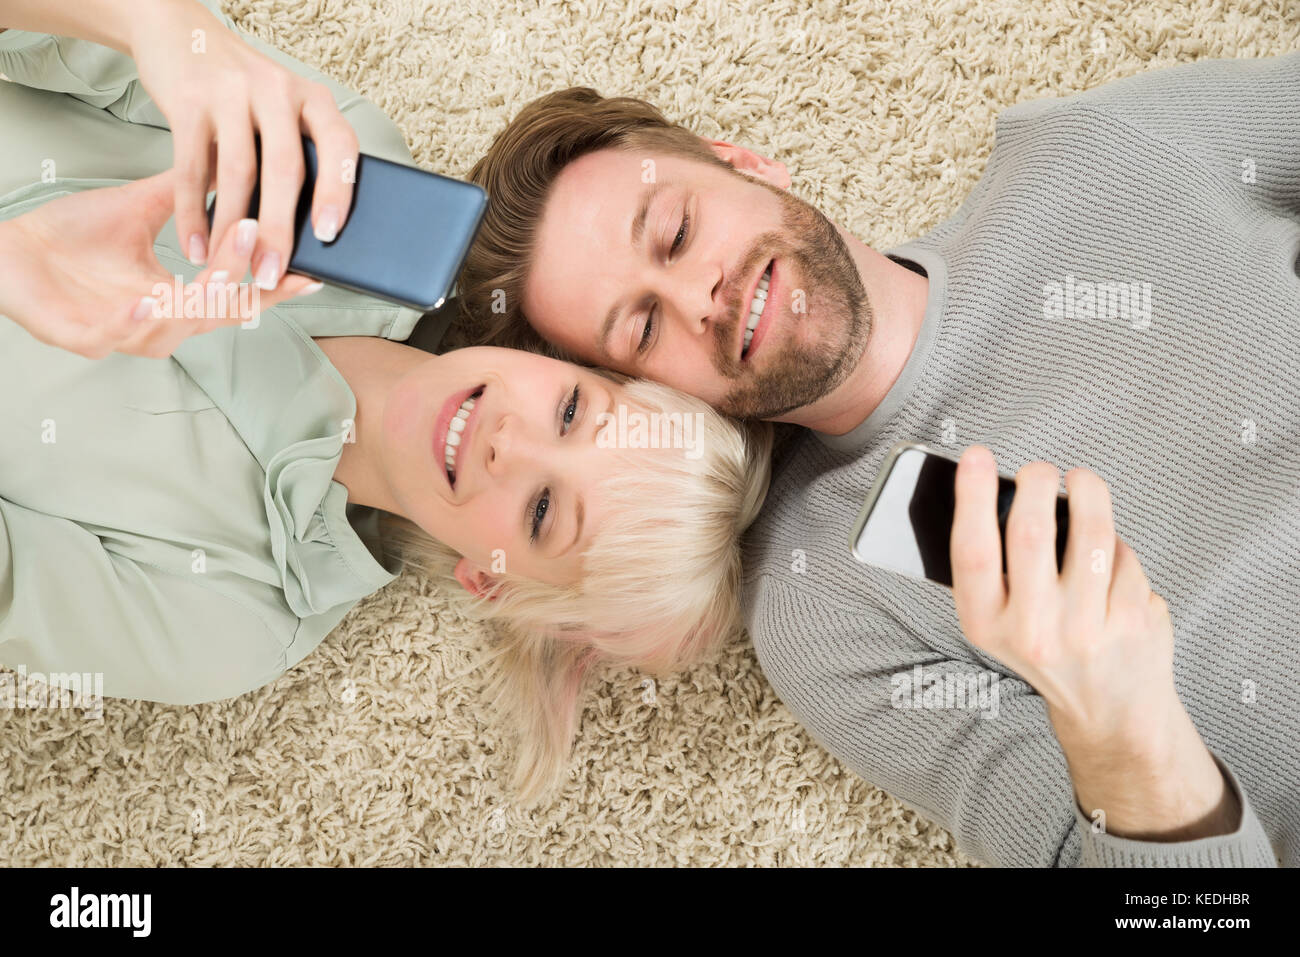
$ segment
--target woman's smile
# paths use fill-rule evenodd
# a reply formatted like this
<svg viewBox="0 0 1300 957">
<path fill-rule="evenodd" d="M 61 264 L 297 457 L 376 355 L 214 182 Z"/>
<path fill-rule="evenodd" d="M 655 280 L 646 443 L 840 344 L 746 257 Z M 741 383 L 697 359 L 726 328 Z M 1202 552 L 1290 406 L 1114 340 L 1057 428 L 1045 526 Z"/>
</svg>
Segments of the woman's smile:
<svg viewBox="0 0 1300 957">
<path fill-rule="evenodd" d="M 471 436 L 478 419 L 478 404 L 486 389 L 486 384 L 459 390 L 447 398 L 436 420 L 432 438 L 432 446 L 436 461 L 447 481 L 449 489 L 454 492 L 457 486 L 457 477 L 464 472 L 470 461 L 469 449 Z"/>
</svg>

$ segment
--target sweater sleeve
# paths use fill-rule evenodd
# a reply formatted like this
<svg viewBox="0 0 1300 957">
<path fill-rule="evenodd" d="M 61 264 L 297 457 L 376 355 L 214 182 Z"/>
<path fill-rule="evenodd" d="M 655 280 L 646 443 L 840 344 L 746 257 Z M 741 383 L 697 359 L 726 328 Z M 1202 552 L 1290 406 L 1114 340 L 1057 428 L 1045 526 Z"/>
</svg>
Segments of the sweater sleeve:
<svg viewBox="0 0 1300 957">
<path fill-rule="evenodd" d="M 999 866 L 1276 866 L 1276 860 L 1257 817 L 1236 777 L 1215 757 L 1242 802 L 1242 820 L 1233 834 L 1175 843 L 1133 841 L 1099 832 L 1078 806 L 1065 759 L 1048 719 L 1045 702 L 1028 684 L 1010 672 L 986 669 L 975 657 L 954 661 L 931 649 L 888 615 L 841 610 L 775 577 L 763 576 L 751 593 L 750 629 L 762 669 L 789 709 L 821 744 L 854 772 L 948 828 L 964 853 Z"/>
<path fill-rule="evenodd" d="M 1259 205 L 1272 212 L 1300 216 L 1300 51 L 1279 56 L 1255 59 L 1210 59 L 1146 72 L 1099 86 L 1063 101 L 1082 107 L 1091 107 L 1148 134 L 1215 170 Z"/>
<path fill-rule="evenodd" d="M 267 684 L 286 670 L 286 651 L 293 641 L 300 621 L 290 613 L 272 620 L 221 592 L 201 574 L 171 573 L 113 551 L 108 541 L 72 520 L 45 514 L 0 498 L 0 665 L 42 675 L 101 674 L 105 696 L 190 704 L 233 697 Z"/>
</svg>

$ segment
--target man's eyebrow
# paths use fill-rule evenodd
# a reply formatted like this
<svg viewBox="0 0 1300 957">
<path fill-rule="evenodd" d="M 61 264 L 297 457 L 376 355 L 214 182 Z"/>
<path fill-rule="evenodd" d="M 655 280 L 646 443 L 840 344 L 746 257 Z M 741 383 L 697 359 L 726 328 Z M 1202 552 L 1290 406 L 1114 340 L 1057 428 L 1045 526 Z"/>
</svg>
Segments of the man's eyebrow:
<svg viewBox="0 0 1300 957">
<path fill-rule="evenodd" d="M 644 192 L 632 221 L 630 233 L 631 246 L 636 247 L 640 245 L 644 233 L 647 217 L 654 200 L 661 191 L 669 187 L 671 183 L 665 181 L 655 183 Z M 608 311 L 602 323 L 598 341 L 599 349 L 609 357 L 608 339 L 619 316 L 619 303 L 616 302 Z"/>
<path fill-rule="evenodd" d="M 656 182 L 644 193 L 632 222 L 631 231 L 631 242 L 634 247 L 639 246 L 644 232 L 645 223 L 651 206 L 658 193 L 672 185 L 667 182 Z"/>
<path fill-rule="evenodd" d="M 617 320 L 620 312 L 620 307 L 617 301 L 609 310 L 603 321 L 598 341 L 598 347 L 603 354 L 607 357 L 611 357 L 608 345 L 608 339 Z"/>
</svg>

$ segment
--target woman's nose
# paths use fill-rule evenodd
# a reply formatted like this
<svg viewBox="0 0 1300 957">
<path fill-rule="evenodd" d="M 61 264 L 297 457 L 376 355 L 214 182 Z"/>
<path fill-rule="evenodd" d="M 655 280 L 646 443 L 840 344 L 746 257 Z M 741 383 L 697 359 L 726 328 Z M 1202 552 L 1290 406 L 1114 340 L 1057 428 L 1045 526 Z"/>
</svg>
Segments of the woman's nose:
<svg viewBox="0 0 1300 957">
<path fill-rule="evenodd" d="M 509 446 L 509 440 L 505 433 L 505 426 L 506 416 L 502 416 L 497 422 L 487 438 L 486 447 L 486 460 L 485 465 L 490 475 L 498 476 L 505 469 Z"/>
<path fill-rule="evenodd" d="M 486 457 L 488 473 L 497 478 L 509 473 L 511 469 L 523 466 L 537 457 L 536 444 L 529 439 L 525 426 L 515 415 L 505 414 L 496 423 L 488 440 Z"/>
</svg>

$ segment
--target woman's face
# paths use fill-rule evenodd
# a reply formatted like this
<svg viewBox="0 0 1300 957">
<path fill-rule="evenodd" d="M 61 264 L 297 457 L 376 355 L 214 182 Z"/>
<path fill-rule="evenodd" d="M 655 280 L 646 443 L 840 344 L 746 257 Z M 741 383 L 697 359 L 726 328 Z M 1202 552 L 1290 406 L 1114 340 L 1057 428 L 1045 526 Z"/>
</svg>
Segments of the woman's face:
<svg viewBox="0 0 1300 957">
<path fill-rule="evenodd" d="M 383 415 L 383 470 L 403 514 L 463 556 L 456 575 L 470 591 L 478 591 L 495 575 L 507 573 L 555 584 L 570 584 L 580 579 L 581 557 L 601 519 L 601 504 L 595 488 L 621 458 L 614 450 L 597 446 L 598 418 L 602 412 L 615 413 L 623 395 L 620 385 L 578 366 L 518 350 L 482 347 L 451 351 L 416 365 L 394 385 Z"/>
</svg>

